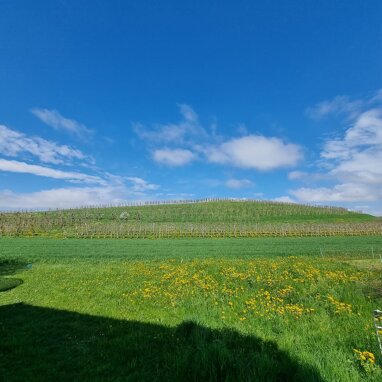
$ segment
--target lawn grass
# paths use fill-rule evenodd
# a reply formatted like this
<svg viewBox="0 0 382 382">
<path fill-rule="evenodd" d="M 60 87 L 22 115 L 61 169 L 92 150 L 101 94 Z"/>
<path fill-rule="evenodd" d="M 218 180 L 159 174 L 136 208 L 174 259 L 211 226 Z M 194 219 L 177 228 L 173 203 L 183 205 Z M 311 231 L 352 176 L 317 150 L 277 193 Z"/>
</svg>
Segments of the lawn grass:
<svg viewBox="0 0 382 382">
<path fill-rule="evenodd" d="M 294 256 L 305 255 L 316 256 L 321 254 L 325 257 L 352 256 L 365 258 L 372 257 L 372 249 L 376 258 L 382 253 L 382 236 L 353 237 L 294 237 L 236 238 L 172 239 L 153 240 L 149 239 L 96 239 L 92 240 L 84 239 L 22 238 L 0 238 L 0 258 L 22 260 L 28 262 L 40 261 L 47 262 L 79 261 L 84 260 L 92 262 L 106 262 L 115 260 L 150 259 L 165 259 L 173 257 L 187 259 L 213 257 L 244 258 L 278 256 Z"/>
<path fill-rule="evenodd" d="M 382 251 L 382 241 L 380 237 L 365 237 L 154 240 L 107 240 L 0 238 L 0 278 L 22 278 L 23 284 L 0 295 L 0 375 L 5 381 L 28 380 L 56 380 L 210 381 L 376 381 L 382 379 L 380 368 L 356 359 L 353 348 L 378 354 L 378 348 L 372 324 L 371 311 L 381 306 L 379 255 Z"/>
</svg>

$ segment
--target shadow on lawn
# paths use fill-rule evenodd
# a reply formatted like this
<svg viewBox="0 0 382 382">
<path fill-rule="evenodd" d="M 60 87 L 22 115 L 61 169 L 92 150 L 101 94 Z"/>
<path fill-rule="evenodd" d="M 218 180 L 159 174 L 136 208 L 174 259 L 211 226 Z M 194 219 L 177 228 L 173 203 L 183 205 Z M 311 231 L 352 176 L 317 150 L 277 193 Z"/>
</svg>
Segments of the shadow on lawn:
<svg viewBox="0 0 382 382">
<path fill-rule="evenodd" d="M 24 269 L 25 269 L 26 265 L 28 265 L 24 262 L 22 262 L 15 260 L 0 260 L 0 276 L 12 275 Z"/>
<path fill-rule="evenodd" d="M 37 381 L 56 380 L 74 381 L 81 380 L 162 381 L 322 381 L 320 375 L 308 366 L 301 364 L 279 349 L 274 342 L 266 342 L 255 337 L 245 336 L 230 330 L 213 330 L 191 322 L 185 322 L 174 328 L 153 324 L 111 319 L 21 304 L 0 306 L 0 378 L 9 381 Z"/>
<path fill-rule="evenodd" d="M 22 279 L 14 278 L 5 278 L 4 276 L 12 275 L 23 269 L 25 269 L 26 265 L 24 262 L 20 262 L 15 260 L 0 260 L 0 292 L 4 292 L 14 288 L 23 283 Z"/>
</svg>

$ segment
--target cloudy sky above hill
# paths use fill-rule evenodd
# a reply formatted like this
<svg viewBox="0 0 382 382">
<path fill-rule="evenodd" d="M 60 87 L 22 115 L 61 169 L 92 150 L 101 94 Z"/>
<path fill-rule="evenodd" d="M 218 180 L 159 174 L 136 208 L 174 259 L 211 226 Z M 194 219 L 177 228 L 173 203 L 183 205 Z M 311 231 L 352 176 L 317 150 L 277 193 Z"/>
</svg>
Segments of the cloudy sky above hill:
<svg viewBox="0 0 382 382">
<path fill-rule="evenodd" d="M 54 208 L 144 200 L 187 199 L 214 197 L 250 198 L 342 206 L 382 215 L 382 3 L 377 0 L 264 2 L 252 1 L 232 2 L 118 1 L 37 1 L 32 2 L 4 0 L 0 7 L 0 210 Z"/>
</svg>

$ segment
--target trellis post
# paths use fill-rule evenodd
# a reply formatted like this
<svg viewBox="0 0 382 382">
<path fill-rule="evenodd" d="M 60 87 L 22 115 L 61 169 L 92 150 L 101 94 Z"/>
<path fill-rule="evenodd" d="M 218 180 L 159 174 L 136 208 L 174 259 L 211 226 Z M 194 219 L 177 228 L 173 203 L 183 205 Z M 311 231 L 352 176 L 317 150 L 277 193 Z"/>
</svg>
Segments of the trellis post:
<svg viewBox="0 0 382 382">
<path fill-rule="evenodd" d="M 374 310 L 373 313 L 373 319 L 377 337 L 378 342 L 381 355 L 382 357 L 382 342 L 381 338 L 382 330 L 382 311 L 378 310 Z"/>
</svg>

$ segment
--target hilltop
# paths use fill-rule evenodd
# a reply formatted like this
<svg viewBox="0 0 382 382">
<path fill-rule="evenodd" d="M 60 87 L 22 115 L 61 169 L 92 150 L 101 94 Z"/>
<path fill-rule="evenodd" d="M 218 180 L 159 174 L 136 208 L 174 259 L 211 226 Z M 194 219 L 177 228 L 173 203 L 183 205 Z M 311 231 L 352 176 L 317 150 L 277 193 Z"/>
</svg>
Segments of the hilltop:
<svg viewBox="0 0 382 382">
<path fill-rule="evenodd" d="M 275 236 L 358 235 L 371 234 L 378 234 L 382 232 L 382 220 L 370 215 L 351 211 L 337 207 L 325 207 L 276 202 L 223 200 L 203 200 L 201 201 L 149 202 L 118 206 L 102 206 L 50 211 L 0 213 L 0 235 L 5 236 L 40 236 L 73 237 L 188 237 Z"/>
</svg>

